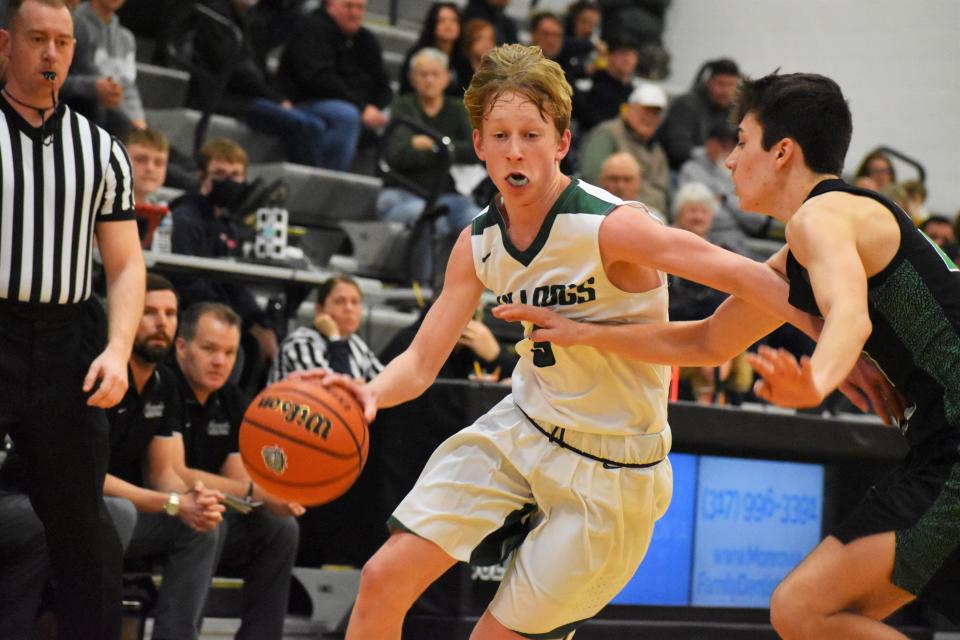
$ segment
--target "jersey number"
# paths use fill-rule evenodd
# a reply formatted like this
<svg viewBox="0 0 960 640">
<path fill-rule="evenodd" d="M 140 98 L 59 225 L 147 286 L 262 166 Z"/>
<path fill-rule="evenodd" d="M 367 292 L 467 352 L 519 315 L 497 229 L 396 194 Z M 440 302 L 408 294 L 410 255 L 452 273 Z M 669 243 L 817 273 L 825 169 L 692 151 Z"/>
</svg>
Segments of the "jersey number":
<svg viewBox="0 0 960 640">
<path fill-rule="evenodd" d="M 546 341 L 532 343 L 533 361 L 534 366 L 542 368 L 553 366 L 556 362 L 551 343 Z M 534 330 L 538 327 L 534 326 Z"/>
</svg>

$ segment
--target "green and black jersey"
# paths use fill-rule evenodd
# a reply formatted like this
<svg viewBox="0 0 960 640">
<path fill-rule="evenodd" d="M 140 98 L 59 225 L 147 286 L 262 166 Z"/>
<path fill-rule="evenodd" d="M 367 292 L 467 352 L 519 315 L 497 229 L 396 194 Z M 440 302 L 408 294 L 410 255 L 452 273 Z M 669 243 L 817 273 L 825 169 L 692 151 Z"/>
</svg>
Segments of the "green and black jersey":
<svg viewBox="0 0 960 640">
<path fill-rule="evenodd" d="M 898 251 L 886 267 L 868 280 L 869 315 L 873 328 L 864 349 L 909 401 L 908 421 L 902 428 L 909 444 L 914 445 L 960 433 L 960 270 L 929 238 L 915 227 L 909 217 L 892 201 L 874 192 L 849 185 L 839 179 L 821 181 L 808 195 L 807 199 L 832 191 L 839 191 L 870 198 L 883 204 L 898 221 L 901 239 Z M 786 270 L 790 284 L 789 300 L 792 305 L 811 314 L 820 315 L 806 271 L 789 252 Z"/>
</svg>

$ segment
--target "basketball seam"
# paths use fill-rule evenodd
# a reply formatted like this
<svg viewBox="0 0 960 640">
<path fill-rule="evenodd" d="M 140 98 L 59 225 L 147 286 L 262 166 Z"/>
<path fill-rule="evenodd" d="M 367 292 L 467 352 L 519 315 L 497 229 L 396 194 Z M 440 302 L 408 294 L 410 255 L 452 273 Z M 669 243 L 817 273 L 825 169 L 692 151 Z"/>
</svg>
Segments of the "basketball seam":
<svg viewBox="0 0 960 640">
<path fill-rule="evenodd" d="M 308 442 L 302 441 L 280 431 L 276 430 L 248 417 L 245 416 L 244 421 L 262 430 L 293 443 L 304 446 L 318 452 L 323 453 L 338 459 L 348 459 L 352 457 L 353 453 L 340 453 Z M 351 430 L 347 429 L 348 433 Z"/>
<path fill-rule="evenodd" d="M 290 393 L 320 404 L 326 408 L 339 420 L 342 425 L 347 426 L 347 422 L 336 409 L 325 402 L 307 393 L 291 387 L 286 387 L 286 392 Z M 361 416 L 362 423 L 367 427 L 363 431 L 363 441 L 358 441 L 351 428 L 346 428 L 346 430 L 355 444 L 357 451 L 356 450 L 359 465 L 363 467 L 365 463 L 365 458 L 362 450 L 363 446 L 366 442 L 367 432 L 370 426 L 366 424 L 365 419 Z"/>
</svg>

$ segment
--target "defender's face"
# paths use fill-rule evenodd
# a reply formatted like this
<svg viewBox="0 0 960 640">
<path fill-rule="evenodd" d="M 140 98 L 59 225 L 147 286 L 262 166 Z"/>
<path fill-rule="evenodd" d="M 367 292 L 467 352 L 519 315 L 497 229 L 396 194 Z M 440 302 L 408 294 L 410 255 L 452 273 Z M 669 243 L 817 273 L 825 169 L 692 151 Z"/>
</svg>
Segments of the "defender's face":
<svg viewBox="0 0 960 640">
<path fill-rule="evenodd" d="M 724 164 L 730 170 L 742 210 L 763 213 L 770 210 L 764 206 L 775 197 L 776 186 L 774 168 L 776 157 L 775 145 L 768 150 L 762 148 L 763 129 L 752 113 L 748 113 L 743 119 L 738 130 L 738 142 Z"/>
<path fill-rule="evenodd" d="M 507 92 L 497 97 L 483 119 L 482 130 L 474 130 L 474 143 L 477 156 L 486 163 L 487 170 L 496 187 L 504 197 L 521 205 L 531 205 L 544 200 L 559 174 L 559 163 L 569 150 L 570 142 L 570 130 L 559 136 L 553 123 L 540 112 L 536 105 L 523 95 L 513 92 Z"/>
</svg>

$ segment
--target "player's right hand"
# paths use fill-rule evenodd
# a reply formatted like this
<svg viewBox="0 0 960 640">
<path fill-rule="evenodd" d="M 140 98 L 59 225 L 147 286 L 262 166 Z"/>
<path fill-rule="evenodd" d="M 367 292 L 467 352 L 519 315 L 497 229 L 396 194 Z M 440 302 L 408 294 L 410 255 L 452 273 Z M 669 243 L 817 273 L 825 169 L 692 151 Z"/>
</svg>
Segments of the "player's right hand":
<svg viewBox="0 0 960 640">
<path fill-rule="evenodd" d="M 534 327 L 526 337 L 535 342 L 549 342 L 557 346 L 564 347 L 579 344 L 582 334 L 581 323 L 569 319 L 547 308 L 520 304 L 505 304 L 492 308 L 492 314 L 497 318 L 510 322 L 524 322 L 531 323 Z"/>
<path fill-rule="evenodd" d="M 316 368 L 308 370 L 292 372 L 288 377 L 288 379 L 313 381 L 325 386 L 337 386 L 342 388 L 352 395 L 359 403 L 362 408 L 364 416 L 368 424 L 374 420 L 378 408 L 376 398 L 372 390 L 363 382 L 346 375 L 320 368 Z"/>
</svg>

